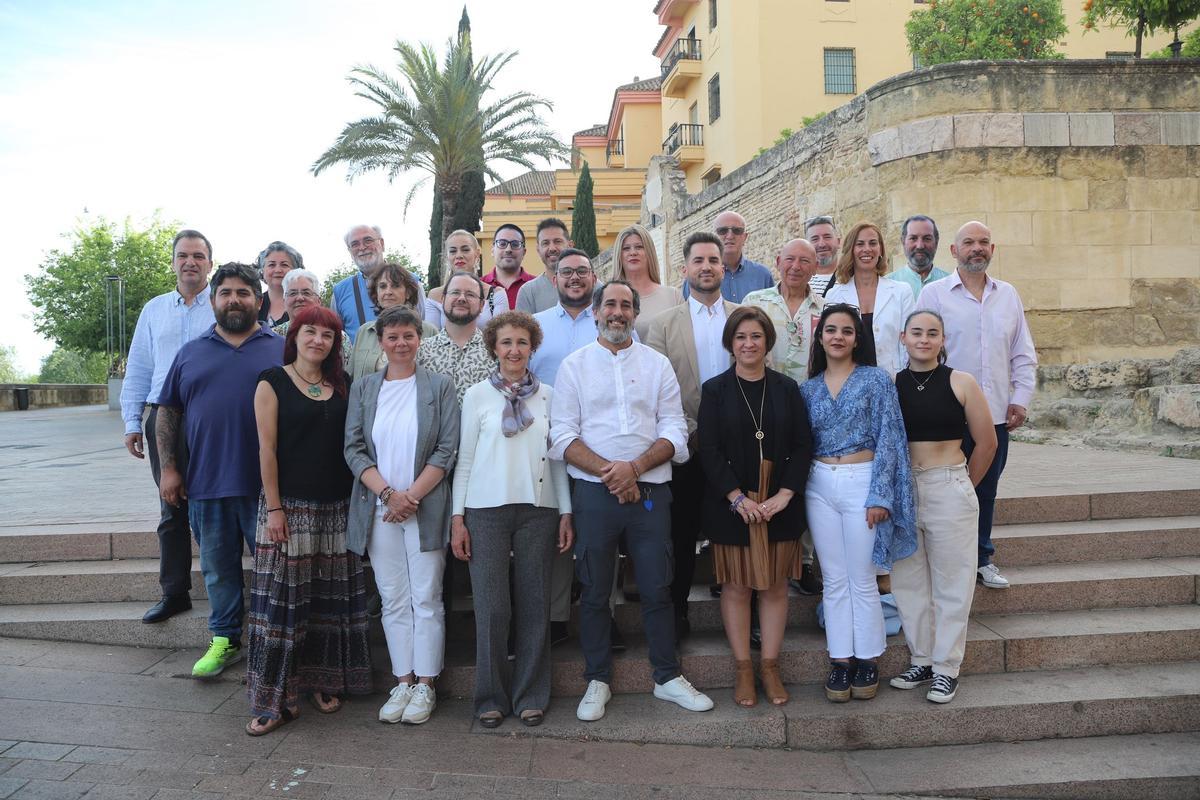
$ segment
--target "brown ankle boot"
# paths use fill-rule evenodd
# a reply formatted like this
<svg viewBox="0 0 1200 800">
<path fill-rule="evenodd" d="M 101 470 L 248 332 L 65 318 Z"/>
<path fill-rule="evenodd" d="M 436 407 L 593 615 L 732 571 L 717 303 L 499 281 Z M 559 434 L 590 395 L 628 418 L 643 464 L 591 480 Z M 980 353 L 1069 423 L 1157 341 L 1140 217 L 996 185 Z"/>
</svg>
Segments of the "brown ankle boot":
<svg viewBox="0 0 1200 800">
<path fill-rule="evenodd" d="M 757 701 L 755 686 L 755 681 L 752 661 L 748 660 L 743 661 L 735 660 L 735 666 L 736 672 L 735 676 L 734 699 L 737 704 L 744 707 L 750 707 L 756 705 Z"/>
<path fill-rule="evenodd" d="M 774 659 L 762 659 L 760 667 L 764 692 L 772 704 L 779 705 L 787 703 L 789 699 L 789 695 L 784 686 L 780 674 L 778 661 Z"/>
</svg>

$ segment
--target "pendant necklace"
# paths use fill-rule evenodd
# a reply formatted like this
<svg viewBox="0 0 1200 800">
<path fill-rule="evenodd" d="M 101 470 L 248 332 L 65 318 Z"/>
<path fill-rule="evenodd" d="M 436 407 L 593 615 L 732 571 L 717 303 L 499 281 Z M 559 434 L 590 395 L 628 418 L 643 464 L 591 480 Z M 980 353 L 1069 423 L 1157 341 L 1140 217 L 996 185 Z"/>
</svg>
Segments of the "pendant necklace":
<svg viewBox="0 0 1200 800">
<path fill-rule="evenodd" d="M 751 417 L 752 424 L 755 429 L 755 438 L 758 442 L 760 462 L 763 458 L 762 442 L 764 438 L 763 425 L 763 411 L 765 400 L 766 387 L 764 382 L 762 395 L 760 399 L 760 407 L 757 420 L 744 390 L 740 377 L 735 375 L 740 393 Z"/>
<path fill-rule="evenodd" d="M 936 371 L 936 367 L 926 378 L 924 381 L 918 382 L 915 374 L 910 367 L 906 369 L 919 392 L 924 391 L 925 386 L 932 378 Z"/>
<path fill-rule="evenodd" d="M 314 398 L 320 398 L 322 391 L 321 382 L 323 378 L 319 378 L 316 382 L 312 381 L 300 373 L 297 367 L 293 363 L 292 369 L 299 378 L 309 384 L 306 391 L 308 395 Z"/>
</svg>

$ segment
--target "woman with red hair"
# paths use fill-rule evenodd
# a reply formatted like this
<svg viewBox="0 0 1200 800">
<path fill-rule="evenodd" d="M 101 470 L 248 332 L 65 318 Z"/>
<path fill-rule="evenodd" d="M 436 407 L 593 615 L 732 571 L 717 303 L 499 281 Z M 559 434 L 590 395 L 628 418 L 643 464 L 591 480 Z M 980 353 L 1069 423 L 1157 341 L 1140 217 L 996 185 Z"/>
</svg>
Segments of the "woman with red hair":
<svg viewBox="0 0 1200 800">
<path fill-rule="evenodd" d="M 261 373 L 254 400 L 263 491 L 260 501 L 249 625 L 247 686 L 253 716 L 245 731 L 254 737 L 268 733 L 298 716 L 300 695 L 308 694 L 317 712 L 332 713 L 341 708 L 340 696 L 371 692 L 365 585 L 362 560 L 346 548 L 347 512 L 353 477 L 342 456 L 349 381 L 342 366 L 342 323 L 331 309 L 315 305 L 302 308 L 291 321 L 285 342 L 284 365 Z"/>
</svg>

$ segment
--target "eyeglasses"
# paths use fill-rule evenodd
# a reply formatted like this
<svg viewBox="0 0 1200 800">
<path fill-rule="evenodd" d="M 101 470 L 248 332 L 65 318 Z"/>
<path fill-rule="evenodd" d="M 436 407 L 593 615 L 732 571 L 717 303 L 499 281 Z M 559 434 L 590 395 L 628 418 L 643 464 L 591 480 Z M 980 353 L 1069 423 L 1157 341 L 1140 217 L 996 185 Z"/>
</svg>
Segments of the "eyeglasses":
<svg viewBox="0 0 1200 800">
<path fill-rule="evenodd" d="M 354 240 L 349 243 L 349 249 L 358 249 L 360 246 L 365 247 L 372 247 L 378 240 L 370 235 L 359 240 Z"/>
<path fill-rule="evenodd" d="M 445 296 L 451 299 L 455 299 L 464 298 L 468 300 L 479 300 L 481 299 L 480 295 L 474 292 L 459 290 L 452 290 L 445 293 Z"/>
<path fill-rule="evenodd" d="M 561 268 L 557 269 L 557 275 L 564 278 L 568 278 L 573 275 L 580 277 L 584 277 L 593 271 L 591 267 L 582 266 L 575 268 Z"/>
<path fill-rule="evenodd" d="M 289 290 L 284 293 L 285 298 L 294 298 L 298 297 L 315 298 L 318 296 L 316 292 L 308 289 L 292 289 L 294 290 Z"/>
<path fill-rule="evenodd" d="M 715 229 L 716 234 L 722 236 L 726 235 L 730 233 L 739 236 L 745 233 L 745 227 L 735 226 L 723 226 Z"/>
<path fill-rule="evenodd" d="M 522 240 L 495 239 L 494 242 L 494 246 L 498 249 L 502 250 L 508 248 L 515 249 L 519 249 L 524 247 Z"/>
</svg>

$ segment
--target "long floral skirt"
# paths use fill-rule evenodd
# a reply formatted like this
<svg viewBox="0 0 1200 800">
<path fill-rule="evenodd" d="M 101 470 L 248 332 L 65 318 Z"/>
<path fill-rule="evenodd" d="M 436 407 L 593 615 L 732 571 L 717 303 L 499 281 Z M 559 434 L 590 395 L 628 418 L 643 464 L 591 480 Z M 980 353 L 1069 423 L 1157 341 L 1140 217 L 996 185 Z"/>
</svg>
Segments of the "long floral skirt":
<svg viewBox="0 0 1200 800">
<path fill-rule="evenodd" d="M 347 501 L 320 503 L 282 498 L 290 537 L 283 543 L 271 542 L 266 533 L 265 503 L 260 499 L 251 603 L 248 624 L 248 695 L 253 715 L 280 718 L 283 707 L 296 708 L 300 695 L 319 692 L 336 696 L 369 693 L 372 689 L 365 582 L 361 557 L 346 550 Z"/>
</svg>

